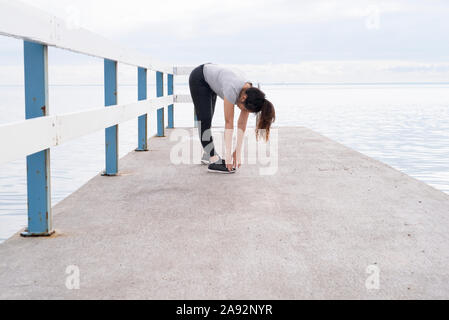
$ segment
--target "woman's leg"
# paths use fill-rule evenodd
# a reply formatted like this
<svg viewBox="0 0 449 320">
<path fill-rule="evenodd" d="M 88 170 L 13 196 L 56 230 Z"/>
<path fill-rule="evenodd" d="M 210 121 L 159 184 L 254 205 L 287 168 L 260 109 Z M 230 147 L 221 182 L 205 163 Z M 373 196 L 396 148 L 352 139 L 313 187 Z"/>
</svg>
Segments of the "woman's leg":
<svg viewBox="0 0 449 320">
<path fill-rule="evenodd" d="M 205 153 L 210 155 L 210 157 L 216 156 L 211 129 L 212 121 L 214 113 L 217 96 L 212 90 L 205 80 L 203 72 L 203 65 L 196 68 L 191 74 L 189 80 L 190 91 L 195 108 L 195 112 L 197 116 L 200 139 Z"/>
</svg>

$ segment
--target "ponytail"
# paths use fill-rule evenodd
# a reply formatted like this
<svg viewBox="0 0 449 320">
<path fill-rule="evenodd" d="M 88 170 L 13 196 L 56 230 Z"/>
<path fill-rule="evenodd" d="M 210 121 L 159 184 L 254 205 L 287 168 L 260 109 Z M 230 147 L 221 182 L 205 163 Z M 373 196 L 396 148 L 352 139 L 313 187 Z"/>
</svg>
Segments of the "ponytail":
<svg viewBox="0 0 449 320">
<path fill-rule="evenodd" d="M 264 100 L 261 111 L 257 116 L 256 137 L 257 141 L 261 135 L 265 141 L 268 141 L 270 136 L 270 131 L 272 123 L 274 123 L 276 118 L 275 109 L 272 103 L 269 100 L 265 99 Z"/>
</svg>

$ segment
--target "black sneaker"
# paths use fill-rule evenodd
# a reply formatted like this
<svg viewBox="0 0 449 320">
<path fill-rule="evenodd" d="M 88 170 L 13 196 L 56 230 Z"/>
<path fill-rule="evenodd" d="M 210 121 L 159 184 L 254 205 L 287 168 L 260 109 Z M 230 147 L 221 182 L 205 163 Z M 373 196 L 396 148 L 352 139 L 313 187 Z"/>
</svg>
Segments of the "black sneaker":
<svg viewBox="0 0 449 320">
<path fill-rule="evenodd" d="M 225 174 L 232 174 L 236 172 L 235 168 L 231 171 L 228 170 L 226 166 L 225 160 L 221 159 L 219 159 L 219 161 L 210 164 L 208 168 L 208 170 L 209 172 Z"/>
</svg>

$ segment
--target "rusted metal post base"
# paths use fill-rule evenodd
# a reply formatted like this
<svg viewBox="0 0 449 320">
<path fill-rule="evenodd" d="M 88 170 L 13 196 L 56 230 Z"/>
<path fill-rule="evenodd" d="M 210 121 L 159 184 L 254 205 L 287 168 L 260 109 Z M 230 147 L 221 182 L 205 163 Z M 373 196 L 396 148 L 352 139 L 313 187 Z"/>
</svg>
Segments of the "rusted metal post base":
<svg viewBox="0 0 449 320">
<path fill-rule="evenodd" d="M 118 173 L 110 174 L 109 174 L 105 171 L 104 170 L 101 174 L 101 176 L 108 177 L 113 177 L 118 176 Z"/>
<path fill-rule="evenodd" d="M 52 236 L 55 232 L 56 231 L 52 231 L 47 233 L 31 233 L 26 230 L 20 234 L 22 238 L 23 236 L 24 238 L 37 237 L 48 237 Z"/>
</svg>

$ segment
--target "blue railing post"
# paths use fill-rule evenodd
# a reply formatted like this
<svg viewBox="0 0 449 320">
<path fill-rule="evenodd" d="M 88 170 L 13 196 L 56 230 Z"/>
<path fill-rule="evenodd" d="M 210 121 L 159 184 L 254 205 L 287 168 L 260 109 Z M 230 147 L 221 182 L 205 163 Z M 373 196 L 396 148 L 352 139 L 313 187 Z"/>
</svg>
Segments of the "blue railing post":
<svg viewBox="0 0 449 320">
<path fill-rule="evenodd" d="M 118 174 L 118 125 L 106 128 L 105 133 L 106 169 L 104 175 L 109 176 L 113 176 Z M 106 59 L 104 61 L 104 81 L 105 103 L 106 107 L 117 105 L 118 98 L 117 77 L 117 63 L 118 62 Z"/>
<path fill-rule="evenodd" d="M 173 104 L 168 106 L 168 127 L 169 129 L 173 129 L 174 127 L 174 106 Z M 168 74 L 168 96 L 173 95 L 174 91 L 174 75 L 172 74 Z"/>
<path fill-rule="evenodd" d="M 138 147 L 135 151 L 148 151 L 148 115 L 146 114 L 138 117 Z M 147 69 L 143 68 L 138 68 L 138 101 L 147 100 Z"/>
<path fill-rule="evenodd" d="M 51 198 L 50 179 L 50 148 L 27 157 L 27 186 L 28 208 L 28 227 L 26 231 L 22 233 L 22 236 L 49 236 L 54 232 L 52 226 Z M 24 58 L 25 80 L 25 107 L 26 119 L 32 119 L 49 115 L 48 96 L 48 50 L 47 46 L 35 43 L 24 41 Z"/>
<path fill-rule="evenodd" d="M 160 137 L 164 137 L 165 135 L 164 124 L 165 126 L 164 111 L 165 107 L 157 110 L 157 136 Z M 163 73 L 158 71 L 156 73 L 156 81 L 157 97 L 162 97 L 163 95 L 164 88 L 163 83 Z"/>
</svg>

